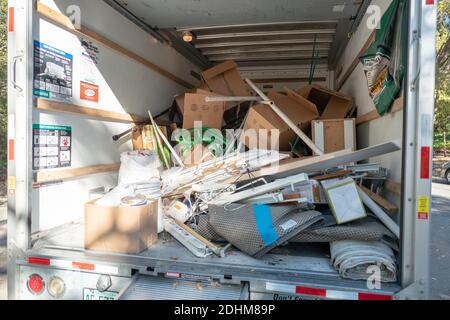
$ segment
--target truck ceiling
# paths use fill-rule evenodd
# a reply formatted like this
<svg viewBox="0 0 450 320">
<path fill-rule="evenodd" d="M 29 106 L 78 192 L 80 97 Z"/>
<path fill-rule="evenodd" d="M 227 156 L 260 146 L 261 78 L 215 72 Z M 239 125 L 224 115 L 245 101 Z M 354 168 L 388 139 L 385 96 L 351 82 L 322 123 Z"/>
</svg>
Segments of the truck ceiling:
<svg viewBox="0 0 450 320">
<path fill-rule="evenodd" d="M 317 64 L 328 63 L 330 69 L 334 69 L 336 62 L 348 40 L 348 34 L 355 30 L 365 12 L 370 1 L 316 0 L 295 1 L 291 0 L 274 1 L 270 0 L 182 0 L 103 0 L 151 33 L 158 34 L 193 62 L 203 67 L 231 59 L 236 61 L 240 66 L 281 65 L 302 65 L 311 63 L 313 52 L 317 52 Z M 183 32 L 190 32 L 193 36 L 193 42 L 187 43 L 182 41 Z"/>
</svg>

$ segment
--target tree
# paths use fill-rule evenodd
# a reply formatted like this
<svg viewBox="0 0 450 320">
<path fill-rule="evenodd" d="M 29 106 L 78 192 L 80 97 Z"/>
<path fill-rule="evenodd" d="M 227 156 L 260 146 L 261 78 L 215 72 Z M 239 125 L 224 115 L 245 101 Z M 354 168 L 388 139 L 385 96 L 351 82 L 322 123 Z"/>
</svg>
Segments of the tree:
<svg viewBox="0 0 450 320">
<path fill-rule="evenodd" d="M 437 56 L 436 99 L 435 135 L 442 135 L 444 156 L 447 156 L 448 151 L 447 146 L 447 137 L 450 131 L 450 86 L 449 82 L 450 78 L 450 0 L 439 0 L 437 27 Z"/>
<path fill-rule="evenodd" d="M 0 183 L 2 183 L 2 177 L 4 178 L 6 175 L 6 167 L 7 163 L 6 161 L 7 147 L 6 149 L 7 141 L 7 0 L 0 0 Z"/>
</svg>

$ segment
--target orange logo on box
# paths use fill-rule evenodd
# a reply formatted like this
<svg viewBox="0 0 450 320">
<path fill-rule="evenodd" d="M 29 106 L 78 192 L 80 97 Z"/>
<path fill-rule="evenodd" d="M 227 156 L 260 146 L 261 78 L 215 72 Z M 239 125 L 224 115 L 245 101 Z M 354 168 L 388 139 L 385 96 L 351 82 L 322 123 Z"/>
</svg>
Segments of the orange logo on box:
<svg viewBox="0 0 450 320">
<path fill-rule="evenodd" d="M 83 82 L 80 82 L 80 99 L 94 102 L 98 102 L 99 100 L 99 87 L 96 85 L 91 84 Z"/>
</svg>

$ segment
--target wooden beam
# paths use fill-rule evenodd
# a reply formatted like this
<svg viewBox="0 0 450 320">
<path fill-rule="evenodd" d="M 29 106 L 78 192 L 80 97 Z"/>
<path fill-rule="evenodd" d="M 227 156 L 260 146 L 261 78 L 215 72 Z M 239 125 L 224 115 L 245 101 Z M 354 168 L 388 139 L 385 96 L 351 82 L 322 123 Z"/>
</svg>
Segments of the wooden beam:
<svg viewBox="0 0 450 320">
<path fill-rule="evenodd" d="M 390 214 L 396 214 L 398 210 L 397 206 L 396 206 L 372 191 L 361 185 L 359 187 L 377 204 L 386 212 Z"/>
<path fill-rule="evenodd" d="M 385 181 L 384 185 L 384 189 L 396 195 L 400 195 L 401 193 L 401 183 L 389 179 Z"/>
<path fill-rule="evenodd" d="M 377 110 L 373 110 L 359 117 L 357 117 L 356 122 L 356 124 L 357 126 L 371 121 L 376 119 L 380 118 L 380 116 Z"/>
<path fill-rule="evenodd" d="M 300 78 L 280 78 L 252 79 L 251 81 L 255 83 L 263 84 L 270 83 L 291 83 L 304 82 L 308 82 L 310 78 L 304 77 Z M 312 79 L 314 80 L 312 81 L 318 82 L 322 82 L 326 81 L 326 77 L 316 77 Z"/>
<path fill-rule="evenodd" d="M 377 119 L 382 118 L 378 113 L 376 109 L 375 109 L 361 116 L 356 119 L 356 124 L 357 126 Z M 384 115 L 385 116 L 403 110 L 404 104 L 404 100 L 403 96 L 395 100 L 389 112 Z"/>
<path fill-rule="evenodd" d="M 53 101 L 37 98 L 35 108 L 44 111 L 55 112 L 71 114 L 91 117 L 106 121 L 123 122 L 137 123 L 144 122 L 148 119 L 141 116 L 123 113 L 114 112 L 103 110 L 91 108 L 70 104 Z"/>
<path fill-rule="evenodd" d="M 337 172 L 323 175 L 317 176 L 313 176 L 311 179 L 315 180 L 320 181 L 346 176 L 352 173 L 354 173 L 350 170 L 343 170 Z"/>
<path fill-rule="evenodd" d="M 345 83 L 351 75 L 356 68 L 360 62 L 359 57 L 371 46 L 375 39 L 376 30 L 374 30 L 367 40 L 366 42 L 361 49 L 358 54 L 353 61 L 350 66 L 344 74 L 340 81 L 338 82 L 337 91 L 340 91 Z"/>
<path fill-rule="evenodd" d="M 401 97 L 395 100 L 394 103 L 389 112 L 392 113 L 394 113 L 403 109 L 404 107 L 404 98 L 402 95 Z"/>
<path fill-rule="evenodd" d="M 85 26 L 81 25 L 80 28 L 76 28 L 68 17 L 54 10 L 37 0 L 36 11 L 42 16 L 63 28 L 76 34 L 79 36 L 88 37 L 93 40 L 116 52 L 117 53 L 143 65 L 152 70 L 186 88 L 194 88 L 194 85 L 176 76 L 168 71 L 133 52 L 125 48 Z"/>
<path fill-rule="evenodd" d="M 35 183 L 46 183 L 51 182 L 71 179 L 85 176 L 95 174 L 110 172 L 115 172 L 119 170 L 121 164 L 110 164 L 108 165 L 99 165 L 80 168 L 67 169 L 42 171 L 38 171 L 35 175 Z"/>
</svg>

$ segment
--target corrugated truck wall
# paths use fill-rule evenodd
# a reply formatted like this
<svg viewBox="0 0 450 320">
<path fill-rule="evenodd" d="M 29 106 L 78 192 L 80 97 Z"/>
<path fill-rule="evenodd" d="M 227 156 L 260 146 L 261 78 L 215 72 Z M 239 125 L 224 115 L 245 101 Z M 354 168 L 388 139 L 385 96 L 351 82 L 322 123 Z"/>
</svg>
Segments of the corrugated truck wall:
<svg viewBox="0 0 450 320">
<path fill-rule="evenodd" d="M 117 178 L 117 166 L 97 166 L 118 164 L 121 152 L 132 149 L 132 144 L 127 138 L 113 143 L 112 136 L 130 128 L 131 122 L 129 114 L 145 117 L 149 108 L 155 115 L 170 107 L 174 96 L 184 91 L 190 84 L 195 85 L 197 80 L 190 75 L 191 71 L 200 71 L 169 46 L 161 43 L 101 1 L 63 1 L 38 0 L 34 19 L 35 85 L 34 93 L 36 98 L 33 114 L 34 138 L 33 154 L 35 181 L 32 197 L 33 231 L 45 230 L 83 218 L 83 205 L 88 199 L 88 191 L 102 186 L 109 188 L 115 186 Z M 50 138 L 45 137 L 52 134 L 65 135 L 65 146 L 49 147 Z M 63 15 L 79 18 L 80 26 L 61 27 L 68 19 Z M 78 176 L 85 173 L 106 171 L 95 175 Z M 87 111 L 94 112 L 95 116 L 82 115 Z M 45 83 L 47 79 L 56 85 L 51 86 Z M 110 122 L 111 118 L 120 120 Z"/>
<path fill-rule="evenodd" d="M 384 117 L 379 117 L 373 102 L 368 92 L 367 83 L 362 64 L 360 63 L 358 58 L 371 42 L 374 32 L 370 27 L 373 23 L 376 13 L 382 15 L 391 4 L 391 0 L 373 0 L 368 10 L 358 29 L 352 36 L 346 49 L 340 61 L 337 68 L 342 70 L 337 77 L 336 82 L 336 88 L 345 93 L 354 97 L 357 108 L 357 143 L 359 149 L 364 148 L 395 139 L 402 139 L 403 123 L 403 113 L 400 99 Z M 399 205 L 400 201 L 399 195 L 402 167 L 402 156 L 401 152 L 398 152 L 370 159 L 369 162 L 374 163 L 379 163 L 383 166 L 390 169 L 390 180 L 387 186 L 385 196 L 390 200 Z"/>
</svg>

